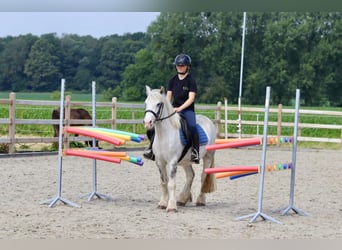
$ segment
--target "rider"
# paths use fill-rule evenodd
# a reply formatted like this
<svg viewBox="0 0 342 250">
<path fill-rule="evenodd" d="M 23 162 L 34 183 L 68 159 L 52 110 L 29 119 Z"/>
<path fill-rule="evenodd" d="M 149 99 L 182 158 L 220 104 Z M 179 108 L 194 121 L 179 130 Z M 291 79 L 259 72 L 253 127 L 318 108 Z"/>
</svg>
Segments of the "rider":
<svg viewBox="0 0 342 250">
<path fill-rule="evenodd" d="M 177 74 L 169 80 L 168 85 L 166 97 L 170 102 L 173 98 L 172 106 L 173 105 L 175 111 L 181 114 L 186 120 L 188 126 L 190 130 L 192 139 L 192 146 L 191 161 L 198 164 L 200 159 L 199 158 L 199 137 L 196 126 L 195 105 L 195 98 L 197 91 L 197 84 L 195 80 L 189 72 L 191 64 L 191 59 L 189 55 L 185 54 L 181 54 L 176 56 L 173 64 L 176 66 Z M 147 131 L 147 135 L 150 141 L 149 149 L 143 154 L 145 158 L 149 159 L 154 160 L 154 155 L 152 150 L 152 146 L 154 137 L 154 131 L 150 130 L 151 131 Z"/>
</svg>

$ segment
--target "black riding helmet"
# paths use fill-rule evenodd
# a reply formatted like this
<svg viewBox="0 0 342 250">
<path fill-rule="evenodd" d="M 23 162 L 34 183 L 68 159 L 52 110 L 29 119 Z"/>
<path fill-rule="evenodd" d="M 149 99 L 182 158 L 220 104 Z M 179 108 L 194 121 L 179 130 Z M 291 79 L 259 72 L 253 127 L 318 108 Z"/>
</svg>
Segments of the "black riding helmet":
<svg viewBox="0 0 342 250">
<path fill-rule="evenodd" d="M 185 54 L 179 54 L 181 55 L 177 55 L 175 59 L 173 64 L 176 65 L 185 65 L 190 66 L 191 64 L 191 59 L 189 55 Z"/>
</svg>

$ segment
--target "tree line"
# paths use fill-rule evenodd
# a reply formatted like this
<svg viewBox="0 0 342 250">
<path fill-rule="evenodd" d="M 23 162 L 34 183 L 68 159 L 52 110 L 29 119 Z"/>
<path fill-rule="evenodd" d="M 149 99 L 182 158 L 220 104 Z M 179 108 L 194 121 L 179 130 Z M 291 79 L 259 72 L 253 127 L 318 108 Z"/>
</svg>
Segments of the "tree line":
<svg viewBox="0 0 342 250">
<path fill-rule="evenodd" d="M 196 99 L 202 103 L 215 103 L 227 96 L 229 103 L 237 103 L 239 91 L 243 13 L 231 12 L 162 12 L 155 21 L 151 23 L 146 32 L 108 36 L 97 39 L 90 36 L 80 36 L 68 33 L 59 38 L 53 33 L 38 37 L 30 34 L 13 37 L 0 38 L 0 91 L 35 91 L 43 92 L 59 90 L 60 78 L 65 78 L 68 83 L 68 90 L 90 92 L 90 81 L 96 80 L 99 92 L 109 99 L 114 96 L 124 101 L 143 101 L 145 97 L 145 84 L 154 87 L 166 86 L 168 80 L 175 72 L 173 61 L 177 54 L 186 53 L 192 57 L 191 72 L 197 80 L 199 92 Z M 243 104 L 264 104 L 265 86 L 272 86 L 271 103 L 292 105 L 297 87 L 301 90 L 302 106 L 342 106 L 342 24 L 341 13 L 323 12 L 298 13 L 294 12 L 248 12 L 246 22 L 242 91 Z"/>
</svg>

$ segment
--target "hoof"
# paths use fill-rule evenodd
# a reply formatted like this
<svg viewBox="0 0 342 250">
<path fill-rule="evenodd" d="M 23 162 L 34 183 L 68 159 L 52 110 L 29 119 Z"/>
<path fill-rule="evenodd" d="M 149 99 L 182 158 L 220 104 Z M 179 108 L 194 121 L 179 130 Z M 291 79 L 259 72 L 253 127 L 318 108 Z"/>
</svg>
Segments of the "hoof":
<svg viewBox="0 0 342 250">
<path fill-rule="evenodd" d="M 196 206 L 205 206 L 205 203 L 196 203 Z"/>
<path fill-rule="evenodd" d="M 158 205 L 158 207 L 156 208 L 161 209 L 166 209 L 167 207 L 166 206 Z"/>
<path fill-rule="evenodd" d="M 187 203 L 182 202 L 178 202 L 177 200 L 177 205 L 180 206 L 184 207 L 186 204 Z"/>
<path fill-rule="evenodd" d="M 167 212 L 172 212 L 176 213 L 177 211 L 178 210 L 174 208 L 172 209 L 166 209 Z"/>
</svg>

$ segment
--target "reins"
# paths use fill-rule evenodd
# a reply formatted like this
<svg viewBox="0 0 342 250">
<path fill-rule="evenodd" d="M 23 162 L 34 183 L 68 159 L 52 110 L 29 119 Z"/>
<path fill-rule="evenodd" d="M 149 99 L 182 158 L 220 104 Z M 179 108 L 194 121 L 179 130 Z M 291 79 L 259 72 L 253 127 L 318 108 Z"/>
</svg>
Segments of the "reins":
<svg viewBox="0 0 342 250">
<path fill-rule="evenodd" d="M 156 121 L 161 121 L 167 119 L 171 117 L 175 114 L 176 114 L 176 111 L 174 111 L 174 112 L 167 116 L 162 118 L 157 118 Z"/>
<path fill-rule="evenodd" d="M 163 103 L 159 103 L 161 104 L 157 113 L 156 113 L 152 110 L 145 110 L 145 115 L 148 112 L 152 113 L 155 117 L 157 122 L 158 121 L 162 121 L 171 117 L 175 114 L 176 114 L 176 111 L 175 111 L 169 115 L 165 117 L 159 117 L 162 115 L 162 111 L 164 107 L 164 104 Z"/>
</svg>

